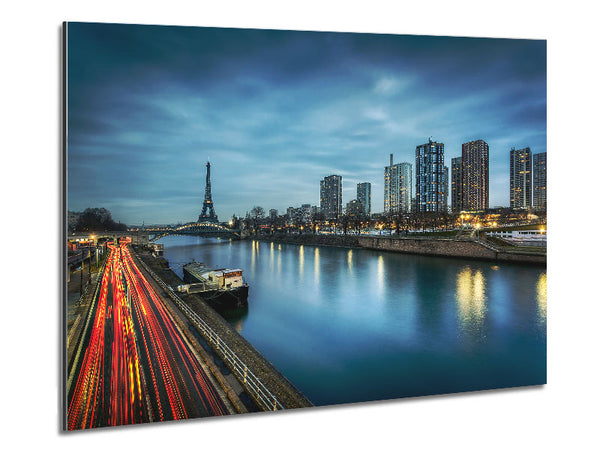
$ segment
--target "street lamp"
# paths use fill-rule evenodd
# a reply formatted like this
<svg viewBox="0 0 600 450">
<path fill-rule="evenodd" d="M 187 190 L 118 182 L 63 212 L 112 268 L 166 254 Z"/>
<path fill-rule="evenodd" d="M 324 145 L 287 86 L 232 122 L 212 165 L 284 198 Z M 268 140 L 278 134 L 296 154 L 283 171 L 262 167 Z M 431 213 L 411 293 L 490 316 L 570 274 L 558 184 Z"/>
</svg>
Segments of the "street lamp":
<svg viewBox="0 0 600 450">
<path fill-rule="evenodd" d="M 480 223 L 477 223 L 475 226 L 476 230 L 477 239 L 479 242 L 479 230 L 481 226 Z"/>
</svg>

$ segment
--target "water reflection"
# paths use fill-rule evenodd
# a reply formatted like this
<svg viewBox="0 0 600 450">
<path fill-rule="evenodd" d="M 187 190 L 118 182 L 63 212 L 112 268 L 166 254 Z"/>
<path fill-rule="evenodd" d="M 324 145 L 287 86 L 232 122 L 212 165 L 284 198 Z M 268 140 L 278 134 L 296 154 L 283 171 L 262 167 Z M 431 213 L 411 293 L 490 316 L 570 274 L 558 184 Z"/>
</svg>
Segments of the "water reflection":
<svg viewBox="0 0 600 450">
<path fill-rule="evenodd" d="M 315 285 L 319 285 L 320 268 L 319 253 L 319 247 L 315 247 L 314 258 L 314 273 Z"/>
<path fill-rule="evenodd" d="M 304 267 L 304 245 L 300 245 L 299 252 L 299 271 L 300 279 L 304 278 L 303 277 Z"/>
<path fill-rule="evenodd" d="M 456 288 L 456 297 L 458 309 L 458 314 L 459 324 L 462 331 L 471 335 L 481 338 L 485 337 L 482 332 L 486 311 L 486 280 L 481 270 L 472 271 L 470 267 L 466 267 L 457 275 Z"/>
<path fill-rule="evenodd" d="M 352 259 L 352 249 L 350 249 L 347 254 L 347 261 L 349 273 L 352 275 L 353 264 Z"/>
<path fill-rule="evenodd" d="M 245 321 L 248 315 L 248 308 L 241 310 L 227 310 L 222 312 L 223 317 L 229 322 L 238 333 L 242 334 L 243 330 L 244 321 Z"/>
<path fill-rule="evenodd" d="M 277 267 L 277 272 L 279 278 L 281 275 L 281 245 L 279 245 L 278 248 Z"/>
<path fill-rule="evenodd" d="M 165 257 L 181 277 L 182 264 L 191 260 L 242 268 L 250 288 L 248 312 L 244 316 L 226 319 L 317 405 L 359 401 L 545 383 L 546 327 L 546 277 L 544 268 L 378 252 L 371 250 L 264 243 L 234 240 L 233 245 L 197 245 L 198 238 L 186 236 L 165 237 Z M 267 253 L 261 261 L 259 252 L 261 244 Z"/>
<path fill-rule="evenodd" d="M 536 287 L 537 294 L 538 316 L 540 323 L 545 323 L 546 319 L 547 309 L 547 273 L 543 273 L 539 276 Z"/>
<path fill-rule="evenodd" d="M 383 297 L 385 293 L 385 271 L 384 260 L 383 255 L 379 255 L 377 263 L 377 275 L 380 299 L 383 299 Z"/>
</svg>

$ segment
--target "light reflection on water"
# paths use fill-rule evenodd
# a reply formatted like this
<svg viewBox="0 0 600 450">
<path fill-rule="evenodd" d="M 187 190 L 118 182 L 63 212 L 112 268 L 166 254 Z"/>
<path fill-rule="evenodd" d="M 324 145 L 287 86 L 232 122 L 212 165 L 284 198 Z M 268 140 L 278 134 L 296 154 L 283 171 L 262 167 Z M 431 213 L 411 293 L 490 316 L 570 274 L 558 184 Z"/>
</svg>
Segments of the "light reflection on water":
<svg viewBox="0 0 600 450">
<path fill-rule="evenodd" d="M 377 262 L 377 276 L 379 292 L 379 298 L 383 298 L 385 294 L 385 268 L 384 259 L 383 255 L 379 255 Z"/>
<path fill-rule="evenodd" d="M 161 240 L 165 245 L 165 256 L 177 273 L 179 265 L 192 259 L 221 267 L 241 267 L 250 287 L 248 315 L 227 320 L 317 405 L 545 383 L 546 272 L 544 268 L 399 254 L 358 249 L 303 246 L 255 241 L 219 242 L 184 236 L 171 236 Z"/>
<path fill-rule="evenodd" d="M 540 322 L 545 325 L 546 321 L 547 307 L 547 274 L 544 272 L 539 276 L 536 288 L 537 288 L 537 294 L 538 314 Z"/>
<path fill-rule="evenodd" d="M 456 298 L 458 306 L 458 318 L 462 332 L 470 334 L 473 339 L 481 340 L 485 338 L 483 326 L 486 309 L 486 280 L 481 270 L 472 271 L 467 265 L 457 276 L 456 287 Z"/>
<path fill-rule="evenodd" d="M 319 251 L 319 247 L 315 248 L 314 257 L 314 280 L 316 285 L 318 285 L 320 280 L 319 281 L 320 275 L 320 268 Z"/>
<path fill-rule="evenodd" d="M 300 279 L 303 279 L 304 271 L 304 246 L 302 245 L 300 245 L 299 250 L 299 273 Z"/>
</svg>

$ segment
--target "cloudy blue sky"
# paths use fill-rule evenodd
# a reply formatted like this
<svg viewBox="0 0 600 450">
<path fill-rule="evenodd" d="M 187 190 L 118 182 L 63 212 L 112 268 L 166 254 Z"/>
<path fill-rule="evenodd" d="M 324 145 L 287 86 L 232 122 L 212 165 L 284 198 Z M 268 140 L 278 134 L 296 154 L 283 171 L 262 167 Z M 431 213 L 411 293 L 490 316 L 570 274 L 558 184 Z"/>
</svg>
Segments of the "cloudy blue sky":
<svg viewBox="0 0 600 450">
<path fill-rule="evenodd" d="M 319 203 L 319 180 L 330 174 L 343 175 L 343 205 L 356 197 L 356 183 L 371 181 L 373 212 L 383 211 L 383 173 L 392 152 L 395 162 L 414 162 L 415 147 L 431 138 L 445 144 L 445 165 L 450 166 L 450 158 L 460 156 L 462 142 L 482 138 L 490 145 L 490 206 L 509 205 L 508 179 L 510 147 L 530 147 L 534 153 L 546 151 L 546 42 L 530 40 L 483 39 L 363 34 L 68 23 L 68 151 L 68 210 L 79 211 L 89 207 L 107 207 L 115 219 L 130 224 L 172 223 L 196 221 L 203 203 L 206 160 L 211 162 L 213 200 L 220 220 L 227 220 L 234 214 L 243 215 L 255 205 L 284 212 L 287 207 Z"/>
</svg>

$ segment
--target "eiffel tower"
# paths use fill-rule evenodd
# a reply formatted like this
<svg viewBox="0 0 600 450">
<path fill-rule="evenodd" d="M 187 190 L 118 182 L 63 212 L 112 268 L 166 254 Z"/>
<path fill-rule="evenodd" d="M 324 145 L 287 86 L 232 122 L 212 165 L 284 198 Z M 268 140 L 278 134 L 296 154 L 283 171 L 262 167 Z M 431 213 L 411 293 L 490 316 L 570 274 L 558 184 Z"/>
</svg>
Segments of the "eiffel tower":
<svg viewBox="0 0 600 450">
<path fill-rule="evenodd" d="M 198 219 L 198 222 L 205 222 L 218 223 L 218 218 L 215 213 L 212 198 L 211 192 L 210 171 L 210 162 L 206 163 L 207 170 L 205 192 L 205 198 L 203 204 L 202 211 Z"/>
</svg>

